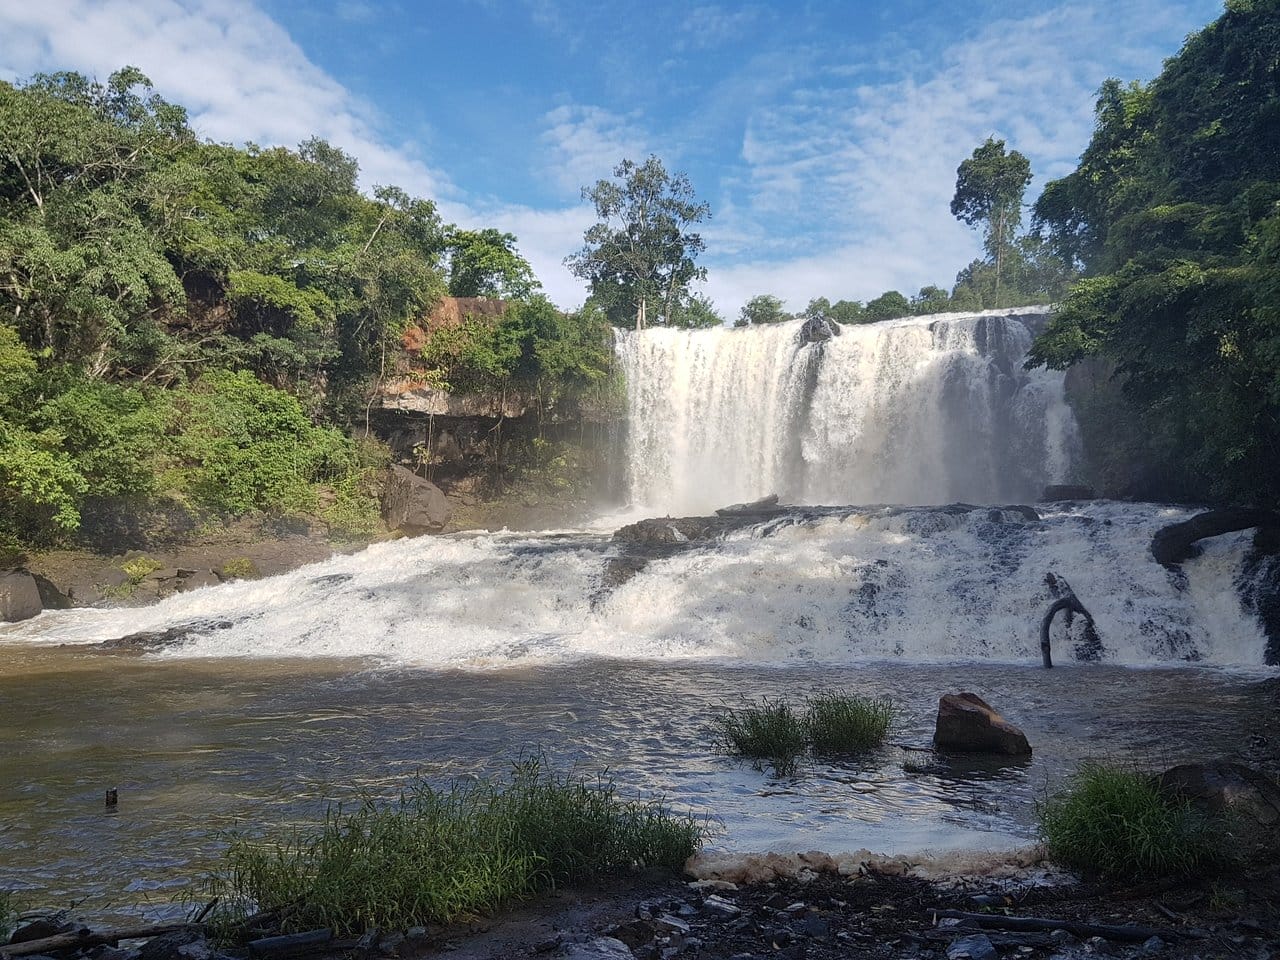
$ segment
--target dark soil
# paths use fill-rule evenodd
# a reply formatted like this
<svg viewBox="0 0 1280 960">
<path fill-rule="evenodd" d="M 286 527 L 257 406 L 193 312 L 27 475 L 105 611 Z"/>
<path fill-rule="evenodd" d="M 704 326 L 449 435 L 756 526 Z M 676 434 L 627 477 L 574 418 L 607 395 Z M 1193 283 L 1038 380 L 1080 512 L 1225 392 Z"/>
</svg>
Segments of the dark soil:
<svg viewBox="0 0 1280 960">
<path fill-rule="evenodd" d="M 917 878 L 871 874 L 852 879 L 824 873 L 809 882 L 784 880 L 733 890 L 696 890 L 675 881 L 560 893 L 489 925 L 441 931 L 411 953 L 415 956 L 444 955 L 472 960 L 485 958 L 555 956 L 604 936 L 623 941 L 637 959 L 686 957 L 719 960 L 758 958 L 945 958 L 955 943 L 979 934 L 988 938 L 999 957 L 1056 958 L 1090 957 L 1239 958 L 1280 958 L 1280 866 L 1270 865 L 1230 877 L 1196 883 L 1126 888 L 1098 886 L 1003 888 L 984 882 L 953 889 Z M 946 909 L 999 916 L 1033 917 L 1102 925 L 1153 928 L 1156 940 L 1083 939 L 1064 931 L 1019 933 L 938 917 Z"/>
</svg>

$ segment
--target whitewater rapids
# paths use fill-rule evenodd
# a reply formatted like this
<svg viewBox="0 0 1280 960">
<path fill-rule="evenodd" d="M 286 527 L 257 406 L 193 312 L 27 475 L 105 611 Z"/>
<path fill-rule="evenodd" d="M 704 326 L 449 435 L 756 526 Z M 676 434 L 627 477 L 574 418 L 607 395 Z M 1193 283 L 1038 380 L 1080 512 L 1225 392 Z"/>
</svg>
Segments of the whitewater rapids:
<svg viewBox="0 0 1280 960">
<path fill-rule="evenodd" d="M 787 522 L 766 521 L 714 542 L 650 560 L 633 578 L 611 588 L 605 574 L 606 560 L 621 549 L 608 536 L 596 533 L 454 535 L 384 543 L 280 576 L 201 589 L 144 608 L 53 610 L 25 623 L 0 627 L 0 643 L 85 644 L 174 627 L 189 627 L 188 639 L 157 654 L 164 657 L 357 657 L 400 665 L 471 669 L 559 663 L 586 658 L 669 660 L 711 659 L 743 664 L 851 663 L 865 660 L 1039 662 L 1038 622 L 1051 599 L 1043 582 L 1047 572 L 1067 578 L 1098 623 L 1101 662 L 1132 665 L 1198 663 L 1237 667 L 1262 666 L 1266 642 L 1256 616 L 1242 605 L 1239 591 L 1248 534 L 1217 537 L 1178 574 L 1155 564 L 1148 549 L 1154 531 L 1191 514 L 1179 507 L 1099 502 L 1058 506 L 1038 522 L 1005 510 L 875 509 Z M 1055 631 L 1055 660 L 1062 665 L 1090 654 L 1059 624 Z"/>
</svg>

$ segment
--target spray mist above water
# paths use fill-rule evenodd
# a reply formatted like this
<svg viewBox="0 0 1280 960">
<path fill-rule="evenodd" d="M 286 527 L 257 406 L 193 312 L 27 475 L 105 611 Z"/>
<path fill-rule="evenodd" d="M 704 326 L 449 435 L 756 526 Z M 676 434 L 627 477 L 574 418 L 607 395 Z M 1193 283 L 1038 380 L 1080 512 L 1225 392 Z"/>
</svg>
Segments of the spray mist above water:
<svg viewBox="0 0 1280 960">
<path fill-rule="evenodd" d="M 657 514 L 695 514 L 773 493 L 792 503 L 871 504 L 1009 503 L 1034 499 L 1046 484 L 1067 480 L 1078 441 L 1075 420 L 1065 398 L 1062 372 L 1022 369 L 1035 329 L 1047 319 L 1048 307 L 952 314 L 842 327 L 840 335 L 821 343 L 802 343 L 800 321 L 761 327 L 691 331 L 657 329 L 619 334 L 616 350 L 628 387 L 627 471 L 631 503 Z"/>
</svg>

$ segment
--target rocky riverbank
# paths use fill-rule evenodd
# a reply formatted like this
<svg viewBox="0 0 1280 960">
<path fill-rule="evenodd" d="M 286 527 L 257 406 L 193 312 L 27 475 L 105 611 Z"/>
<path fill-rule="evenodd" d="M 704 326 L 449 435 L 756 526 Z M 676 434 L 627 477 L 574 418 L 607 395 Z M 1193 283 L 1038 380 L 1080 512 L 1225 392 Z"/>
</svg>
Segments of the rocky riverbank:
<svg viewBox="0 0 1280 960">
<path fill-rule="evenodd" d="M 0 956 L 104 960 L 216 960 L 220 958 L 326 958 L 358 960 L 447 956 L 454 960 L 544 957 L 560 960 L 759 960 L 830 960 L 855 957 L 945 960 L 1082 960 L 1086 958 L 1248 958 L 1258 960 L 1280 956 L 1280 865 L 1258 864 L 1230 875 L 1181 882 L 1119 887 L 1084 883 L 1045 871 L 1034 850 L 1012 858 L 987 858 L 967 865 L 868 859 L 850 872 L 826 869 L 824 855 L 754 858 L 775 868 L 732 880 L 680 879 L 647 874 L 590 886 L 560 890 L 501 915 L 450 926 L 370 932 L 363 937 L 340 942 L 324 929 L 289 938 L 267 934 L 240 946 L 216 945 L 198 923 L 168 930 L 139 947 L 78 933 L 82 928 L 62 916 L 29 929 L 19 937 L 59 935 L 73 942 L 0 946 Z"/>
</svg>

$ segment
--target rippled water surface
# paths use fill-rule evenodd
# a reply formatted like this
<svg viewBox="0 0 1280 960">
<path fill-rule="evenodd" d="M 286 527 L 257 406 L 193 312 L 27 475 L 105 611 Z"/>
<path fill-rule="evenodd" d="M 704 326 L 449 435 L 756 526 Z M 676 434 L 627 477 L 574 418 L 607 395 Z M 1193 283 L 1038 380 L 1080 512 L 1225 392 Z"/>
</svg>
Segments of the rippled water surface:
<svg viewBox="0 0 1280 960">
<path fill-rule="evenodd" d="M 318 815 L 326 798 L 346 799 L 363 790 L 386 795 L 417 773 L 434 780 L 502 769 L 523 745 L 543 745 L 558 763 L 609 768 L 628 792 L 663 793 L 677 806 L 717 818 L 716 846 L 740 849 L 869 849 L 885 852 L 1007 847 L 1032 838 L 1033 799 L 1083 757 L 1107 757 L 1159 764 L 1231 750 L 1251 721 L 1256 687 L 1249 679 L 1199 668 L 1137 670 L 1106 666 L 1070 666 L 1052 671 L 1006 665 L 880 665 L 762 668 L 604 660 L 483 673 L 381 667 L 353 660 L 165 660 L 69 648 L 0 646 L 0 858 L 6 883 L 28 889 L 28 899 L 57 904 L 87 896 L 89 912 L 125 911 L 142 900 L 158 908 L 217 854 L 219 829 L 268 826 Z M 902 716 L 889 747 L 861 760 L 813 763 L 784 779 L 713 753 L 707 723 L 718 707 L 744 695 L 798 696 L 826 687 L 890 696 L 900 703 Z M 1037 752 L 1030 762 L 1007 765 L 935 760 L 927 747 L 939 694 L 964 689 L 980 692 L 1026 730 Z M 117 812 L 103 812 L 103 790 L 114 785 L 121 791 Z"/>
</svg>

